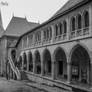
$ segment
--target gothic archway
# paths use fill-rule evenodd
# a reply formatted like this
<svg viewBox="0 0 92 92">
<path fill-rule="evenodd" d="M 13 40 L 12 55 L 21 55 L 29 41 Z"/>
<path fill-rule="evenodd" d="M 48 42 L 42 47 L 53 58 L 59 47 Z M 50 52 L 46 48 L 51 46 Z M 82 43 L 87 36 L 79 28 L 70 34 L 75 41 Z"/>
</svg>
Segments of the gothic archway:
<svg viewBox="0 0 92 92">
<path fill-rule="evenodd" d="M 38 50 L 36 50 L 35 53 L 35 73 L 37 74 L 41 74 L 41 61 L 40 54 Z"/>
<path fill-rule="evenodd" d="M 84 25 L 85 29 L 87 27 L 89 27 L 89 12 L 88 11 L 84 11 L 83 15 L 84 21 Z"/>
<path fill-rule="evenodd" d="M 88 52 L 84 47 L 80 45 L 76 45 L 73 50 L 71 56 L 71 65 L 72 67 L 71 71 L 72 69 L 71 73 L 72 77 L 72 81 L 76 81 L 84 83 L 88 83 L 89 82 L 89 78 L 90 64 L 90 58 Z"/>
<path fill-rule="evenodd" d="M 43 61 L 44 65 L 44 75 L 49 76 L 51 76 L 51 72 L 52 66 L 51 68 L 52 64 L 51 59 L 51 55 L 48 49 L 45 49 L 43 53 L 43 59 L 44 63 Z"/>
<path fill-rule="evenodd" d="M 54 58 L 56 63 L 55 64 L 56 68 L 55 66 L 56 70 L 55 68 L 56 72 L 56 78 L 59 79 L 63 79 L 61 78 L 66 79 L 67 79 L 67 60 L 65 52 L 61 47 L 59 47 L 55 50 L 54 54 Z"/>
<path fill-rule="evenodd" d="M 29 57 L 28 61 L 29 59 L 28 63 L 29 61 L 29 65 L 28 68 L 29 66 L 29 71 L 32 72 L 33 72 L 33 62 L 31 50 L 28 54 L 28 59 Z"/>
<path fill-rule="evenodd" d="M 22 56 L 19 56 L 18 67 L 20 70 L 22 67 Z"/>
<path fill-rule="evenodd" d="M 16 51 L 13 49 L 11 52 L 11 57 L 14 63 L 16 62 Z"/>
<path fill-rule="evenodd" d="M 24 59 L 23 64 L 23 69 L 26 70 L 27 70 L 27 58 L 26 53 L 23 53 L 23 61 Z"/>
</svg>

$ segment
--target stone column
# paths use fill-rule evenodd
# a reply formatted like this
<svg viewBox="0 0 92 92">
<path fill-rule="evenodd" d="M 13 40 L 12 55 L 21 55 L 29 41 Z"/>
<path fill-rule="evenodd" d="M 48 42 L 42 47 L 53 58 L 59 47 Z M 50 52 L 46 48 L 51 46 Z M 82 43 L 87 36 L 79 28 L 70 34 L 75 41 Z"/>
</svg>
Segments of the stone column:
<svg viewBox="0 0 92 92">
<path fill-rule="evenodd" d="M 35 60 L 35 56 L 33 56 L 33 73 L 36 73 L 36 69 Z"/>
<path fill-rule="evenodd" d="M 92 60 L 90 64 L 89 75 L 89 84 L 92 85 Z"/>
<path fill-rule="evenodd" d="M 71 72 L 72 68 L 71 70 L 72 67 L 70 66 L 72 66 L 70 62 L 68 62 L 67 65 L 67 82 L 70 83 L 71 81 L 72 76 L 70 75 L 72 75 Z"/>
<path fill-rule="evenodd" d="M 35 31 L 33 34 L 33 45 L 35 45 Z"/>
<path fill-rule="evenodd" d="M 66 20 L 67 24 L 67 35 L 66 33 L 67 37 L 67 41 L 69 39 L 70 35 L 70 28 L 71 24 L 70 26 L 70 20 L 68 19 Z"/>
<path fill-rule="evenodd" d="M 22 70 L 24 70 L 24 55 L 22 55 Z"/>
<path fill-rule="evenodd" d="M 29 71 L 29 61 L 30 63 L 29 58 L 29 53 L 27 53 L 27 71 Z"/>
<path fill-rule="evenodd" d="M 41 55 L 41 76 L 45 75 L 44 74 L 44 64 L 43 55 Z"/>
<path fill-rule="evenodd" d="M 51 26 L 52 32 L 52 43 L 54 40 L 54 38 L 55 34 L 54 36 L 55 32 L 54 25 Z"/>
<path fill-rule="evenodd" d="M 41 43 L 43 44 L 44 35 L 43 32 L 45 31 L 41 30 Z"/>
<path fill-rule="evenodd" d="M 24 44 L 24 40 L 22 38 L 22 49 L 25 47 L 23 46 Z"/>
<path fill-rule="evenodd" d="M 29 39 L 27 35 L 27 49 L 29 46 Z"/>
<path fill-rule="evenodd" d="M 55 63 L 57 62 L 53 61 L 52 62 L 52 79 L 54 80 L 56 76 L 55 75 Z"/>
<path fill-rule="evenodd" d="M 90 22 L 89 28 L 90 26 L 89 31 L 90 29 L 89 34 L 92 35 L 92 6 L 90 6 L 89 9 L 89 24 Z"/>
<path fill-rule="evenodd" d="M 90 62 L 89 66 L 90 64 L 89 69 L 89 84 L 92 85 L 92 52 L 90 52 Z"/>
</svg>

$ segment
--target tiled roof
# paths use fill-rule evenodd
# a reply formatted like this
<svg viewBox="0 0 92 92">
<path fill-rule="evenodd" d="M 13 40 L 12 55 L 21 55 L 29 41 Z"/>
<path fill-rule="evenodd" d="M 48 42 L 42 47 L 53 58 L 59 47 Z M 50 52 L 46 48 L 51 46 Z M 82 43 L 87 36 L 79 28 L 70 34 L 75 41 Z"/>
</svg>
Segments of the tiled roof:
<svg viewBox="0 0 92 92">
<path fill-rule="evenodd" d="M 4 30 L 1 25 L 0 27 L 0 37 L 2 37 Z"/>
<path fill-rule="evenodd" d="M 1 37 L 4 31 L 2 20 L 1 9 L 0 11 L 0 37 Z"/>
<path fill-rule="evenodd" d="M 79 3 L 84 1 L 88 1 L 86 0 L 68 0 L 68 2 L 56 12 L 52 18 L 53 18 L 67 10 L 73 7 Z"/>
<path fill-rule="evenodd" d="M 20 36 L 30 30 L 38 26 L 39 24 L 38 23 L 28 22 L 26 18 L 14 17 L 13 17 L 10 22 L 7 28 L 6 27 L 6 32 L 5 30 L 4 35 L 15 36 Z"/>
</svg>

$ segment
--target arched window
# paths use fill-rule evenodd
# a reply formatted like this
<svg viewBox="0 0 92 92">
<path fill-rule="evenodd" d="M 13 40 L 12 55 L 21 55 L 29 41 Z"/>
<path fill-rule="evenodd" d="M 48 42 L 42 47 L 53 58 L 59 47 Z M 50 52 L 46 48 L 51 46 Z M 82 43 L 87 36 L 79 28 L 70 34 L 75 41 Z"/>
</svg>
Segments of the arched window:
<svg viewBox="0 0 92 92">
<path fill-rule="evenodd" d="M 74 17 L 72 17 L 71 22 L 71 31 L 75 31 L 76 27 L 76 21 Z"/>
<path fill-rule="evenodd" d="M 63 28 L 65 34 L 67 31 L 67 25 L 66 21 L 63 21 Z"/>
<path fill-rule="evenodd" d="M 46 31 L 47 33 L 47 37 L 46 37 L 48 40 L 49 36 L 49 29 L 48 27 Z"/>
<path fill-rule="evenodd" d="M 35 71 L 36 69 L 35 73 L 37 74 L 41 74 L 41 59 L 39 51 L 38 50 L 34 52 L 36 53 L 34 54 L 35 56 Z"/>
<path fill-rule="evenodd" d="M 44 30 L 44 41 L 46 38 L 46 30 Z"/>
<path fill-rule="evenodd" d="M 19 56 L 18 67 L 18 69 L 21 69 L 22 65 L 22 56 Z"/>
<path fill-rule="evenodd" d="M 49 37 L 51 40 L 52 36 L 52 30 L 50 26 L 49 28 Z"/>
<path fill-rule="evenodd" d="M 33 64 L 32 53 L 30 51 L 28 54 L 28 59 L 29 57 L 28 61 L 29 63 L 28 68 L 29 66 L 29 71 L 33 72 Z"/>
<path fill-rule="evenodd" d="M 77 19 L 77 24 L 78 22 L 77 26 L 78 24 L 78 29 L 81 29 L 82 27 L 82 18 L 80 14 L 78 14 Z"/>
<path fill-rule="evenodd" d="M 55 34 L 56 32 L 55 36 L 58 36 L 58 25 L 55 25 Z"/>
<path fill-rule="evenodd" d="M 61 36 L 62 34 L 62 30 L 63 32 L 62 27 L 62 23 L 59 23 L 60 33 Z"/>
<path fill-rule="evenodd" d="M 84 27 L 89 27 L 89 13 L 90 12 L 86 11 L 84 13 Z"/>
<path fill-rule="evenodd" d="M 24 61 L 23 64 L 24 62 L 23 69 L 26 70 L 27 70 L 27 58 L 26 53 L 23 53 L 23 57 Z"/>
</svg>

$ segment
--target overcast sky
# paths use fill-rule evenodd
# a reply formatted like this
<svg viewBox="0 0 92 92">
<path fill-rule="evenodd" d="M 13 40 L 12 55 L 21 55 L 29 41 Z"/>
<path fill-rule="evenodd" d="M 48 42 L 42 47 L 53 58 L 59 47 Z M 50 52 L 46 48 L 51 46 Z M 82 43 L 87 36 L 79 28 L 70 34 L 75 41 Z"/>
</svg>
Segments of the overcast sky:
<svg viewBox="0 0 92 92">
<path fill-rule="evenodd" d="M 0 6 L 1 8 L 2 15 L 4 27 L 5 29 L 7 25 L 12 17 L 12 15 L 21 17 L 25 17 L 26 16 L 29 21 L 35 22 L 39 22 L 41 23 L 47 20 L 59 9 L 69 0 L 0 0 L 0 1 L 4 1 L 2 2 L 6 1 L 8 2 L 8 6 Z"/>
</svg>

